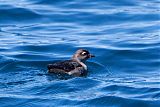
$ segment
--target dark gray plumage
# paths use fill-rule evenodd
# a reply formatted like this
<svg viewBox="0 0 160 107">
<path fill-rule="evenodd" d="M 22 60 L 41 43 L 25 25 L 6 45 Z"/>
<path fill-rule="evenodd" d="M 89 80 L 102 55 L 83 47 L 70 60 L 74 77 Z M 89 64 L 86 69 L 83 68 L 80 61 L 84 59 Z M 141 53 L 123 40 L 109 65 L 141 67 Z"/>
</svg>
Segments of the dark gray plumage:
<svg viewBox="0 0 160 107">
<path fill-rule="evenodd" d="M 87 69 L 87 66 L 84 64 L 87 59 L 95 56 L 93 55 L 91 55 L 88 51 L 83 49 L 80 49 L 76 51 L 76 52 L 71 59 L 71 60 L 62 61 L 51 64 L 50 64 L 47 66 L 48 68 L 49 73 L 63 73 L 76 76 L 81 76 L 86 73 Z"/>
<path fill-rule="evenodd" d="M 48 65 L 48 69 L 56 69 L 54 68 L 58 69 L 65 70 L 63 71 L 68 72 L 72 70 L 73 70 L 78 67 L 82 67 L 82 65 L 75 61 L 71 60 L 65 60 L 67 61 L 57 62 L 53 64 L 50 64 Z"/>
</svg>

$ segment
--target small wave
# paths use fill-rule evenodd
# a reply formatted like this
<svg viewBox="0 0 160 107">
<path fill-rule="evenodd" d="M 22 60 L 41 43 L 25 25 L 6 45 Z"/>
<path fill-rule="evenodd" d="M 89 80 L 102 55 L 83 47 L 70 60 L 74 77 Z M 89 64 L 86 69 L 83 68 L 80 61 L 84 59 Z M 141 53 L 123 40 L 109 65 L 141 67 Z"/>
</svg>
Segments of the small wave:
<svg viewBox="0 0 160 107">
<path fill-rule="evenodd" d="M 20 21 L 24 23 L 28 23 L 27 22 L 35 20 L 36 22 L 36 19 L 41 17 L 42 16 L 35 12 L 35 11 L 24 8 L 19 8 L 13 7 L 15 8 L 11 8 L 5 9 L 1 8 L 0 11 L 2 13 L 6 13 L 1 15 L 1 21 L 0 19 L 1 24 L 3 23 L 7 24 L 5 23 L 13 23 L 17 22 L 16 23 Z"/>
</svg>

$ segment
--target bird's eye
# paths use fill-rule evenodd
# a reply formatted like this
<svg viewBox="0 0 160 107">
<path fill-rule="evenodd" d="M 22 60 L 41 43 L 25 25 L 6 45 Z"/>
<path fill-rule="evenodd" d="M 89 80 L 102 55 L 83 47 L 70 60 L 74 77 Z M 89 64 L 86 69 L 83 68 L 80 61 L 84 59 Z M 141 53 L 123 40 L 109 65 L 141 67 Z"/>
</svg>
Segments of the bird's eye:
<svg viewBox="0 0 160 107">
<path fill-rule="evenodd" d="M 81 55 L 86 55 L 87 53 L 86 52 L 82 52 Z"/>
</svg>

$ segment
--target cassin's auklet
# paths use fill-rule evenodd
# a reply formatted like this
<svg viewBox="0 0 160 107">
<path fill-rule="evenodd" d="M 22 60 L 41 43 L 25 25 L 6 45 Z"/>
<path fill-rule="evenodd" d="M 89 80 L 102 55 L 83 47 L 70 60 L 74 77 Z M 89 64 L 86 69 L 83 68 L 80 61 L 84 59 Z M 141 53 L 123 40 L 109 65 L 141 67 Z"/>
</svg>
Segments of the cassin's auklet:
<svg viewBox="0 0 160 107">
<path fill-rule="evenodd" d="M 81 76 L 85 74 L 86 74 L 87 70 L 87 66 L 85 65 L 85 61 L 90 58 L 92 57 L 96 57 L 88 52 L 90 51 L 88 51 L 84 49 L 80 49 L 78 50 L 77 50 L 75 54 L 74 54 L 70 60 L 66 60 L 64 61 L 58 62 L 51 64 L 50 64 L 46 67 L 48 67 L 48 72 L 51 73 L 58 73 L 67 74 L 75 76 Z"/>
</svg>

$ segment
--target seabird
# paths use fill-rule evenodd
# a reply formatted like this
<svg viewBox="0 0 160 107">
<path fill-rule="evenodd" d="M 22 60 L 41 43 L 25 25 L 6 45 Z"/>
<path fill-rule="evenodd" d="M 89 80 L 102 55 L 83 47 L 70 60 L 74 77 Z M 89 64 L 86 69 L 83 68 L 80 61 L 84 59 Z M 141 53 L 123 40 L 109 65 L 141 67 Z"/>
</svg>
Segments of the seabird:
<svg viewBox="0 0 160 107">
<path fill-rule="evenodd" d="M 52 64 L 48 64 L 47 69 L 48 67 L 48 72 L 51 73 L 66 74 L 74 76 L 82 76 L 86 74 L 87 72 L 87 65 L 85 64 L 86 60 L 90 58 L 95 57 L 95 56 L 89 53 L 90 52 L 84 49 L 80 49 L 78 50 L 77 50 L 70 60 L 68 60 L 57 62 Z"/>
</svg>

